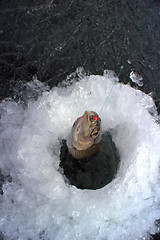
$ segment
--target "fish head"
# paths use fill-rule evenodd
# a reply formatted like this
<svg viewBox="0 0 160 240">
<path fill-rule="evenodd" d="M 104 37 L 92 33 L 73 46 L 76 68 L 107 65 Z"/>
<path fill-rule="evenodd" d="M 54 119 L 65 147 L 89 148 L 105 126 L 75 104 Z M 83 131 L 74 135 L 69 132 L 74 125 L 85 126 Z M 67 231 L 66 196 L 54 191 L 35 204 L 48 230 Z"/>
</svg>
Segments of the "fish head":
<svg viewBox="0 0 160 240">
<path fill-rule="evenodd" d="M 73 146 L 74 147 L 79 150 L 83 150 L 87 149 L 93 145 L 99 143 L 101 139 L 101 120 L 97 113 L 93 111 L 85 111 L 83 115 L 77 119 L 73 125 L 72 130 L 72 137 L 71 141 Z"/>
</svg>

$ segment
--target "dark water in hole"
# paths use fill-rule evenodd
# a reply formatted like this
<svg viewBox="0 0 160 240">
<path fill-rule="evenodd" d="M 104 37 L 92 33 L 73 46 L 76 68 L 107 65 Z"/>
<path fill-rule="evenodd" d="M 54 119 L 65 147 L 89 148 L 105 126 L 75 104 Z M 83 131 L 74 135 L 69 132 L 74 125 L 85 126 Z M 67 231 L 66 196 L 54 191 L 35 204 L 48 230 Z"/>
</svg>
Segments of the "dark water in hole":
<svg viewBox="0 0 160 240">
<path fill-rule="evenodd" d="M 39 80 L 48 84 L 52 87 L 58 84 L 63 80 L 78 67 L 84 67 L 85 71 L 94 74 L 102 74 L 105 68 L 113 70 L 118 74 L 121 65 L 128 54 L 141 24 L 144 19 L 145 12 L 151 0 L 132 0 L 128 1 L 122 0 L 97 0 L 93 1 L 77 0 L 27 0 L 29 1 L 21 0 L 14 1 L 0 0 L 0 12 L 1 16 L 0 27 L 0 100 L 10 96 L 14 97 L 15 99 L 24 98 L 16 89 L 21 87 L 23 82 L 31 81 L 36 74 Z M 158 111 L 160 112 L 160 26 L 160 0 L 155 0 L 146 18 L 142 34 L 138 39 L 129 58 L 130 64 L 127 61 L 119 80 L 124 83 L 128 83 L 134 87 L 138 88 L 147 93 L 151 93 L 155 101 Z M 143 78 L 143 86 L 139 87 L 130 81 L 129 74 L 132 70 L 138 72 Z M 160 238 L 158 234 L 154 239 Z"/>
<path fill-rule="evenodd" d="M 119 165 L 120 161 L 120 157 L 117 149 L 109 133 L 105 133 L 102 135 L 101 148 L 100 153 L 95 156 L 91 157 L 86 163 L 81 162 L 75 159 L 69 154 L 65 139 L 62 143 L 60 158 L 60 166 L 62 170 L 63 173 L 68 180 L 70 184 L 76 186 L 77 188 L 84 189 L 98 189 L 103 187 L 113 180 L 117 172 Z"/>
</svg>

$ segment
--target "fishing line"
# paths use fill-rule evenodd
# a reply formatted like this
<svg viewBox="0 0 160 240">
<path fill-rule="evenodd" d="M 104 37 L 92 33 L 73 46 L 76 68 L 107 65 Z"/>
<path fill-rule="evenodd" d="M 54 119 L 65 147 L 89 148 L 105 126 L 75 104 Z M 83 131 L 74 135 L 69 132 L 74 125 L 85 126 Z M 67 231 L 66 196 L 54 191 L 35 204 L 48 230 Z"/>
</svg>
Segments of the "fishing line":
<svg viewBox="0 0 160 240">
<path fill-rule="evenodd" d="M 120 76 L 123 69 L 124 69 L 125 65 L 131 54 L 133 50 L 133 49 L 135 46 L 138 39 L 142 33 L 143 29 L 144 31 L 144 26 L 146 25 L 147 21 L 149 18 L 149 14 L 151 11 L 150 12 L 153 2 L 154 4 L 154 0 L 153 0 L 148 7 L 145 13 L 144 19 L 141 24 L 138 31 L 137 35 L 134 40 L 130 48 L 128 53 L 125 58 L 122 66 L 121 67 L 117 76 L 119 79 L 119 75 Z M 116 81 L 115 81 L 112 86 L 105 100 L 103 105 L 102 106 L 101 111 L 100 109 L 99 115 L 100 115 L 110 96 L 113 90 L 115 85 L 118 82 Z"/>
</svg>

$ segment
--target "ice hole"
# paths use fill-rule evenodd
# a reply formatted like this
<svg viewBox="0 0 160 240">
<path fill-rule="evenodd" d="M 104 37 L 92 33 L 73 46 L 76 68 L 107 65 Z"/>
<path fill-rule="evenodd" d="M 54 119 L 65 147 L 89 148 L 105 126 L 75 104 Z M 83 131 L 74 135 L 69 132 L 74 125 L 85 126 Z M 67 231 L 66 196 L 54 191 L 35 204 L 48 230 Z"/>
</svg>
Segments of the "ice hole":
<svg viewBox="0 0 160 240">
<path fill-rule="evenodd" d="M 66 140 L 63 140 L 62 142 L 60 158 L 60 170 L 64 176 L 69 183 L 70 184 L 75 186 L 80 189 L 93 189 L 91 190 L 102 188 L 113 180 L 117 172 L 120 160 L 119 154 L 115 144 L 112 140 L 111 134 L 109 132 L 105 132 L 102 136 L 101 147 L 100 153 L 95 156 L 92 156 L 87 162 L 83 161 L 79 161 L 71 156 L 71 155 L 68 151 L 67 145 L 66 144 Z"/>
</svg>

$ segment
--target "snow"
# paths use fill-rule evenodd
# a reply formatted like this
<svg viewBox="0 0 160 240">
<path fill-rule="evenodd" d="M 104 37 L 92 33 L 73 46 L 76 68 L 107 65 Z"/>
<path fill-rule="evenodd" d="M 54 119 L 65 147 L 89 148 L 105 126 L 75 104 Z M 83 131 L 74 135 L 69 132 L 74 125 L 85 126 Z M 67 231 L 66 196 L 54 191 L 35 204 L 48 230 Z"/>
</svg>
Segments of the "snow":
<svg viewBox="0 0 160 240">
<path fill-rule="evenodd" d="M 0 168 L 3 175 L 11 175 L 12 181 L 3 182 L 3 193 L 0 197 L 0 229 L 5 239 L 26 239 L 67 240 L 73 239 L 82 240 L 92 239 L 99 240 L 148 239 L 148 233 L 154 233 L 158 230 L 154 221 L 160 217 L 160 177 L 159 173 L 160 159 L 160 127 L 157 121 L 158 117 L 152 98 L 140 91 L 118 82 L 112 72 L 106 71 L 103 76 L 94 75 L 86 76 L 81 76 L 78 82 L 76 81 L 67 87 L 67 80 L 64 84 L 65 87 L 55 87 L 49 91 L 45 89 L 38 99 L 29 101 L 26 108 L 21 102 L 17 103 L 10 99 L 3 100 L 0 105 L 1 112 L 0 131 Z M 67 139 L 74 121 L 87 110 L 99 112 L 113 84 L 115 84 L 112 92 L 101 114 L 103 132 L 112 131 L 112 137 L 120 153 L 120 168 L 114 180 L 103 188 L 96 190 L 82 190 L 70 185 L 65 182 L 64 177 L 59 171 L 61 139 Z M 151 117 L 150 108 L 154 113 Z M 34 83 L 29 86 L 34 89 Z"/>
</svg>

